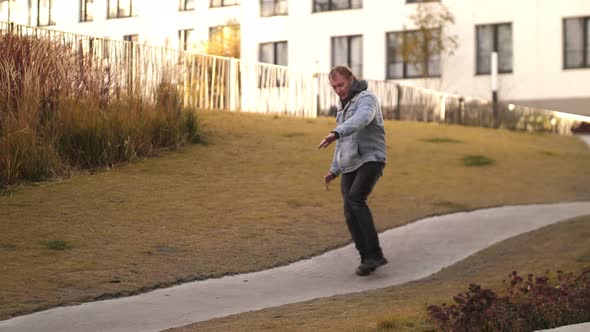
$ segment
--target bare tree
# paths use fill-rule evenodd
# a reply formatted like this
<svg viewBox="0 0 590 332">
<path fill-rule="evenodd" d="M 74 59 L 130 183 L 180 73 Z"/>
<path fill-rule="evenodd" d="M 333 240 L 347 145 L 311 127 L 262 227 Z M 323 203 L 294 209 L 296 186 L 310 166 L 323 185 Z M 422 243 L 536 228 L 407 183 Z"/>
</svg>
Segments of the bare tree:
<svg viewBox="0 0 590 332">
<path fill-rule="evenodd" d="M 449 27 L 455 24 L 455 17 L 443 3 L 430 3 L 428 4 L 420 3 L 416 5 L 416 11 L 410 17 L 415 30 L 404 31 L 403 38 L 402 57 L 406 63 L 413 65 L 422 77 L 436 76 L 440 76 L 440 60 L 443 55 L 453 55 L 458 46 L 458 37 L 449 32 Z"/>
</svg>

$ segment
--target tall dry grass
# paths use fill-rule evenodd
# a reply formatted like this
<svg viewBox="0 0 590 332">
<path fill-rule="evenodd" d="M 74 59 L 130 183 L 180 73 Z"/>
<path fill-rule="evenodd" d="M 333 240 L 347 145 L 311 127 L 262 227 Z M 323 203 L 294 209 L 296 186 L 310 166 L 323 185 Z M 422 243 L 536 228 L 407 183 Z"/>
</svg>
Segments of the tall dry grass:
<svg viewBox="0 0 590 332">
<path fill-rule="evenodd" d="M 182 108 L 176 87 L 163 81 L 158 88 L 156 102 L 151 102 L 121 86 L 117 77 L 120 73 L 117 67 L 103 65 L 101 59 L 52 40 L 8 33 L 0 37 L 0 187 L 6 187 L 24 180 L 42 180 L 66 174 L 73 168 L 100 167 L 131 160 L 136 157 L 152 155 L 162 148 L 176 147 L 188 140 L 198 141 L 198 121 L 193 109 Z"/>
</svg>

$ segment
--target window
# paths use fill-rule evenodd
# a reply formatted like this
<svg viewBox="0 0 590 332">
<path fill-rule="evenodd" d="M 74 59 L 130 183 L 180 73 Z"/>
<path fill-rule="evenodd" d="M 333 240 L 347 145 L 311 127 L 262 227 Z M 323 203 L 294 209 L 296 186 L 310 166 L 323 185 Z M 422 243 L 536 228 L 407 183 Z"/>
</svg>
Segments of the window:
<svg viewBox="0 0 590 332">
<path fill-rule="evenodd" d="M 138 35 L 136 34 L 132 34 L 134 35 L 126 35 L 123 37 L 124 41 L 135 43 L 138 42 Z"/>
<path fill-rule="evenodd" d="M 114 42 L 108 36 L 104 36 L 102 42 L 99 42 L 99 50 L 102 49 L 102 57 L 106 59 L 108 59 L 112 57 L 112 53 L 115 48 L 113 47 L 112 46 Z"/>
<path fill-rule="evenodd" d="M 179 11 L 189 11 L 194 10 L 194 0 L 179 0 Z"/>
<path fill-rule="evenodd" d="M 429 30 L 429 34 L 426 38 L 420 31 L 413 30 L 409 31 L 390 32 L 386 34 L 387 63 L 386 68 L 386 75 L 387 79 L 434 77 L 441 77 L 441 57 L 436 45 L 440 30 Z M 432 43 L 429 45 L 424 45 L 427 43 Z"/>
<path fill-rule="evenodd" d="M 358 77 L 362 77 L 362 36 L 358 35 L 356 36 L 350 36 L 332 37 L 332 66 L 339 65 L 346 65 L 350 67 L 354 74 Z"/>
<path fill-rule="evenodd" d="M 80 0 L 80 22 L 89 22 L 94 20 L 94 0 Z"/>
<path fill-rule="evenodd" d="M 288 44 L 286 40 L 281 42 L 277 42 L 261 43 L 259 46 L 259 61 L 265 63 L 273 64 L 277 65 L 286 66 L 288 65 Z"/>
<path fill-rule="evenodd" d="M 500 24 L 480 25 L 476 26 L 476 74 L 491 74 L 491 56 L 492 52 L 497 52 L 498 56 L 498 73 L 511 73 L 513 69 L 512 23 L 506 23 Z"/>
<path fill-rule="evenodd" d="M 572 18 L 564 19 L 563 23 L 564 31 L 563 47 L 564 57 L 564 68 L 568 69 L 575 68 L 590 68 L 590 17 L 581 17 L 577 18 Z"/>
<path fill-rule="evenodd" d="M 260 16 L 265 17 L 281 15 L 287 15 L 288 11 L 288 4 L 287 0 L 260 0 Z"/>
<path fill-rule="evenodd" d="M 0 13 L 3 15 L 0 15 L 0 20 L 8 22 L 12 21 L 11 20 L 11 8 L 13 5 L 14 0 L 0 0 Z"/>
<path fill-rule="evenodd" d="M 210 2 L 210 6 L 211 8 L 216 7 L 223 7 L 228 6 L 239 5 L 239 0 L 211 0 Z"/>
<path fill-rule="evenodd" d="M 122 40 L 131 43 L 125 46 L 127 50 L 125 53 L 125 59 L 131 61 L 129 62 L 133 62 L 134 54 L 134 44 L 138 42 L 138 37 L 137 33 L 132 35 L 125 35 Z"/>
<path fill-rule="evenodd" d="M 259 43 L 259 62 L 267 63 L 277 65 L 284 66 L 288 66 L 288 45 L 287 41 L 283 41 L 279 42 Z M 283 87 L 287 85 L 288 77 L 286 70 L 268 66 L 260 66 L 258 88 L 269 87 Z"/>
<path fill-rule="evenodd" d="M 191 35 L 193 31 L 193 29 L 187 29 L 183 30 L 179 30 L 179 49 L 185 51 L 189 49 L 189 43 L 191 39 Z"/>
<path fill-rule="evenodd" d="M 348 9 L 355 9 L 362 8 L 362 0 L 314 0 L 313 5 L 313 11 L 316 12 L 330 11 Z"/>
<path fill-rule="evenodd" d="M 240 57 L 241 46 L 240 39 L 240 26 L 236 24 L 222 26 L 210 27 L 209 32 L 209 37 L 208 50 L 209 54 L 238 58 Z"/>
<path fill-rule="evenodd" d="M 37 0 L 37 26 L 44 26 L 55 25 L 55 21 L 53 19 L 53 0 Z"/>
<path fill-rule="evenodd" d="M 133 0 L 108 0 L 108 18 L 118 18 L 131 17 L 133 14 Z"/>
</svg>

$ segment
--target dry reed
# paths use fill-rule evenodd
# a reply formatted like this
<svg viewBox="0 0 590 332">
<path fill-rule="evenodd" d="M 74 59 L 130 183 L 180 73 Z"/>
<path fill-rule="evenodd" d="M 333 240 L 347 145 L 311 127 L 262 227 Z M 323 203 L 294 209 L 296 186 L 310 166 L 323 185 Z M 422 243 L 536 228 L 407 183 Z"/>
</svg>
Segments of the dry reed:
<svg viewBox="0 0 590 332">
<path fill-rule="evenodd" d="M 161 148 L 176 147 L 188 139 L 193 142 L 198 140 L 197 120 L 193 109 L 182 108 L 176 87 L 163 81 L 158 88 L 156 103 L 151 103 L 129 89 L 125 90 L 116 76 L 122 75 L 120 68 L 110 64 L 105 66 L 100 58 L 91 52 L 85 52 L 51 39 L 17 35 L 9 33 L 0 37 L 0 188 L 9 186 L 24 180 L 43 180 L 59 175 L 66 175 L 71 168 L 109 166 L 115 163 L 127 161 L 139 156 L 150 156 Z"/>
</svg>

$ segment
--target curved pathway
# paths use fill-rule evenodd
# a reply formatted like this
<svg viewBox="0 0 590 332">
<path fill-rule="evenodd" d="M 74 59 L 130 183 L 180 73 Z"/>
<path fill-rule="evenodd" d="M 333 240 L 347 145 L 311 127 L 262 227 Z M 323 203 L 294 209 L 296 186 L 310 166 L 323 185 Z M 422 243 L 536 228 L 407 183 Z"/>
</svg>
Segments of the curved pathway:
<svg viewBox="0 0 590 332">
<path fill-rule="evenodd" d="M 193 282 L 140 295 L 53 309 L 0 322 L 0 331 L 14 332 L 57 331 L 157 331 L 232 314 L 336 295 L 386 287 L 426 277 L 502 240 L 570 218 L 590 214 L 590 202 L 563 203 L 500 207 L 427 218 L 407 225 L 386 231 L 380 235 L 383 250 L 390 263 L 368 277 L 358 277 L 353 272 L 358 263 L 357 254 L 351 245 L 312 258 L 274 269 L 251 273 Z"/>
</svg>

